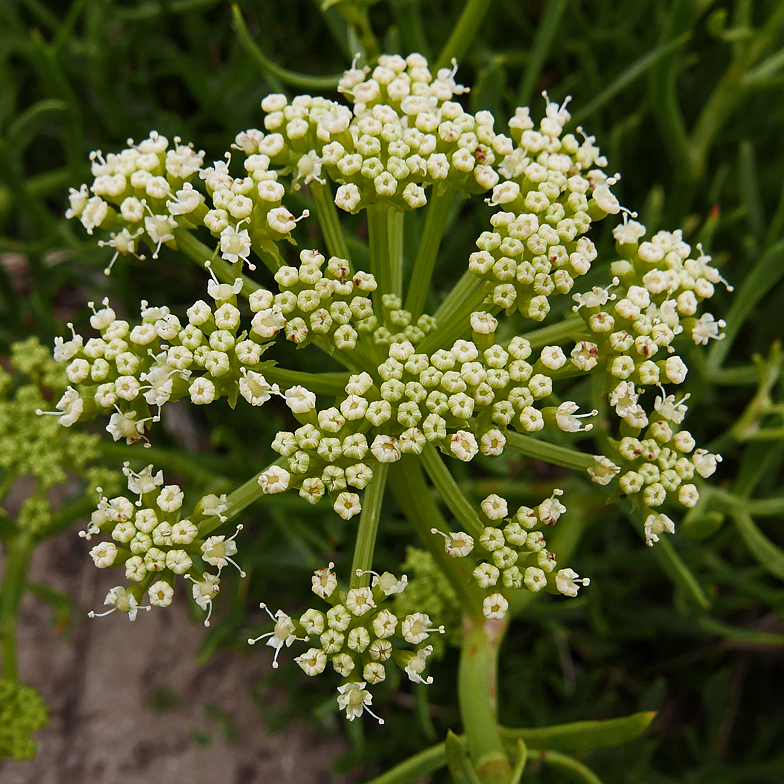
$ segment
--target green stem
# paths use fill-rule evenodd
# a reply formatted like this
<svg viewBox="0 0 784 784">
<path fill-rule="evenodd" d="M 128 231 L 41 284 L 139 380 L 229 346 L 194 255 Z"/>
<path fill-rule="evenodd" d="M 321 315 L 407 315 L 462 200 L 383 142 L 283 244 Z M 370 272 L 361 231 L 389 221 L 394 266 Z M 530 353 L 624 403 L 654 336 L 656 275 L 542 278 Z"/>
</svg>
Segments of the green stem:
<svg viewBox="0 0 784 784">
<path fill-rule="evenodd" d="M 382 204 L 368 206 L 367 213 L 371 272 L 374 276 L 378 285 L 373 295 L 376 312 L 382 313 L 382 297 L 386 294 L 402 295 L 402 265 L 403 213 L 390 205 Z"/>
<path fill-rule="evenodd" d="M 466 565 L 469 559 L 453 559 L 445 554 L 442 537 L 431 533 L 434 528 L 447 533 L 449 528 L 435 501 L 425 480 L 420 462 L 409 455 L 390 466 L 389 483 L 402 510 L 433 557 L 451 584 L 457 595 L 465 612 L 470 616 L 477 619 L 483 619 L 481 608 L 483 597 L 470 572 Z"/>
<path fill-rule="evenodd" d="M 293 87 L 311 90 L 334 90 L 337 86 L 342 74 L 330 76 L 311 76 L 290 71 L 279 66 L 267 57 L 251 36 L 238 5 L 233 3 L 232 10 L 234 25 L 240 42 L 262 73 L 269 79 L 272 86 L 277 89 L 275 84 L 278 80 Z"/>
<path fill-rule="evenodd" d="M 462 644 L 458 675 L 458 696 L 462 721 L 474 769 L 484 784 L 507 784 L 511 775 L 510 765 L 502 742 L 496 717 L 498 652 L 506 626 L 505 621 L 483 619 L 479 623 L 466 618 L 466 633 Z"/>
<path fill-rule="evenodd" d="M 301 385 L 317 394 L 340 396 L 345 395 L 345 387 L 351 374 L 343 372 L 310 373 L 286 369 L 278 366 L 264 368 L 263 374 L 267 380 L 285 386 Z"/>
<path fill-rule="evenodd" d="M 367 587 L 370 583 L 370 576 L 367 572 L 372 568 L 373 558 L 389 465 L 388 463 L 378 463 L 374 470 L 374 476 L 364 494 L 353 558 L 350 582 L 350 588 Z"/>
<path fill-rule="evenodd" d="M 416 321 L 422 313 L 429 290 L 433 271 L 454 195 L 454 191 L 447 183 L 437 183 L 432 190 L 425 223 L 404 306 L 412 314 L 412 321 Z"/>
<path fill-rule="evenodd" d="M 439 348 L 451 344 L 462 335 L 470 330 L 469 320 L 470 314 L 481 306 L 486 296 L 484 282 L 480 280 L 471 272 L 467 270 L 455 285 L 434 315 L 437 323 L 437 328 L 425 338 L 418 350 L 430 354 Z"/>
<path fill-rule="evenodd" d="M 212 270 L 220 282 L 233 284 L 237 276 L 230 264 L 221 258 L 217 257 L 213 249 L 201 242 L 188 229 L 177 228 L 173 232 L 178 249 L 206 270 L 205 261 L 209 259 Z M 258 283 L 243 275 L 243 288 L 241 292 L 246 298 L 261 287 Z"/>
<path fill-rule="evenodd" d="M 264 494 L 258 480 L 263 471 L 261 471 L 248 480 L 227 496 L 228 507 L 223 513 L 223 520 L 218 516 L 207 517 L 198 524 L 199 536 L 206 536 L 225 523 L 229 519 L 238 514 Z M 284 461 L 282 457 L 269 465 L 264 471 L 274 465 L 282 465 Z"/>
<path fill-rule="evenodd" d="M 350 0 L 337 1 L 336 7 L 345 20 L 353 29 L 368 61 L 376 60 L 381 52 L 379 45 L 369 20 L 368 10 L 364 7 L 359 7 Z"/>
<path fill-rule="evenodd" d="M 440 54 L 436 63 L 434 72 L 441 68 L 449 67 L 453 58 L 459 61 L 463 58 L 478 32 L 482 22 L 491 4 L 491 0 L 468 0 L 455 27 Z"/>
<path fill-rule="evenodd" d="M 326 243 L 329 254 L 350 262 L 350 255 L 342 231 L 339 218 L 329 182 L 321 183 L 314 179 L 308 186 L 316 214 L 317 219 Z"/>
<path fill-rule="evenodd" d="M 478 514 L 470 502 L 463 493 L 433 444 L 427 444 L 424 449 L 421 458 L 425 470 L 449 509 L 467 532 L 476 539 L 481 535 L 484 527 L 481 522 Z"/>
<path fill-rule="evenodd" d="M 548 443 L 533 437 L 509 431 L 507 435 L 507 445 L 521 452 L 526 456 L 556 465 L 577 470 L 586 470 L 594 465 L 595 461 L 593 455 L 585 453 Z"/>
<path fill-rule="evenodd" d="M 35 542 L 31 535 L 21 532 L 7 544 L 5 556 L 4 574 L 0 596 L 0 636 L 2 636 L 2 677 L 14 681 L 18 681 L 18 671 L 16 645 L 16 633 L 19 607 L 24 591 L 26 576 Z"/>
<path fill-rule="evenodd" d="M 572 316 L 559 323 L 538 329 L 524 334 L 524 336 L 531 344 L 531 348 L 539 348 L 548 345 L 556 345 L 570 339 L 574 334 L 585 330 L 585 323 L 580 316 Z"/>
</svg>

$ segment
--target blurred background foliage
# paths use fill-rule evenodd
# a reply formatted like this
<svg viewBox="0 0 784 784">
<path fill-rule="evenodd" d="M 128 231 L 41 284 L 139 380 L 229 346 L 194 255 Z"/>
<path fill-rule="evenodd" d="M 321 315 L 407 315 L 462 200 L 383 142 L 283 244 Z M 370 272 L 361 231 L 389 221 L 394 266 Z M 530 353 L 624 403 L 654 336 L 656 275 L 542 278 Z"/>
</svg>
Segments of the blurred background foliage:
<svg viewBox="0 0 784 784">
<path fill-rule="evenodd" d="M 595 486 L 534 461 L 505 458 L 473 463 L 458 480 L 478 498 L 494 490 L 521 504 L 540 499 L 554 483 L 565 486 L 569 514 L 558 524 L 556 550 L 593 581 L 590 589 L 573 601 L 539 599 L 520 606 L 501 654 L 501 721 L 508 726 L 533 726 L 659 710 L 648 737 L 618 749 L 587 752 L 584 759 L 605 782 L 747 784 L 784 781 L 784 707 L 778 697 L 784 677 L 784 543 L 782 481 L 784 446 L 781 341 L 784 328 L 784 178 L 784 2 L 773 0 L 473 0 L 474 10 L 490 7 L 460 63 L 459 81 L 473 86 L 467 106 L 494 111 L 499 129 L 516 106 L 531 103 L 535 117 L 542 112 L 541 90 L 557 101 L 571 95 L 574 121 L 597 138 L 613 170 L 623 173 L 617 195 L 653 230 L 682 228 L 689 243 L 702 242 L 736 290 L 718 295 L 712 311 L 727 320 L 727 339 L 691 356 L 689 427 L 701 445 L 725 454 L 712 493 L 680 524 L 676 536 L 650 549 L 643 547 L 636 518 L 621 505 L 607 507 Z M 202 295 L 205 274 L 165 248 L 157 262 L 123 258 L 109 279 L 101 273 L 112 253 L 64 218 L 67 190 L 88 179 L 90 150 L 115 151 L 152 130 L 193 142 L 212 160 L 222 156 L 237 132 L 261 123 L 260 99 L 270 91 L 311 92 L 309 77 L 337 74 L 349 65 L 359 41 L 335 5 L 323 12 L 315 0 L 246 0 L 238 5 L 253 44 L 239 34 L 228 3 L 214 0 L 74 1 L 2 0 L 0 21 L 0 356 L 9 356 L 11 343 L 35 334 L 48 346 L 69 320 L 85 329 L 88 301 L 108 295 L 120 315 L 134 314 L 142 297 L 180 312 Z M 242 650 L 259 598 L 293 611 L 309 602 L 309 572 L 331 558 L 348 567 L 354 529 L 327 510 L 285 497 L 267 497 L 248 510 L 239 549 L 250 578 L 224 591 L 201 654 L 204 660 L 220 646 Z M 198 494 L 232 488 L 268 463 L 270 438 L 285 422 L 285 410 L 271 403 L 262 419 L 250 408 L 211 407 L 199 412 L 173 405 L 147 457 Z M 460 726 L 453 683 L 457 652 L 447 649 L 429 691 L 387 680 L 376 701 L 388 700 L 384 729 L 346 725 L 353 745 L 337 769 L 359 769 L 366 779 Z M 382 50 L 438 57 L 465 4 L 453 0 L 382 0 L 368 10 Z M 324 729 L 337 727 L 332 684 L 310 681 L 290 662 L 254 689 L 262 720 L 272 729 L 304 714 Z M 481 206 L 456 205 L 440 258 L 431 305 L 449 288 L 489 215 Z M 430 581 L 428 560 L 406 552 L 411 530 L 391 504 L 383 524 L 376 568 L 396 568 L 407 557 L 411 574 Z M 557 782 L 564 774 L 532 764 L 523 781 Z M 125 446 L 103 443 L 100 456 L 117 467 L 128 456 Z M 609 225 L 594 236 L 605 264 L 614 258 Z M 364 227 L 346 222 L 352 252 L 362 259 Z M 290 696 L 284 706 L 270 707 L 264 694 L 283 681 Z M 415 244 L 420 216 L 408 213 L 406 234 Z M 304 361 L 283 347 L 276 357 L 294 368 Z M 317 244 L 315 227 L 300 242 Z"/>
</svg>

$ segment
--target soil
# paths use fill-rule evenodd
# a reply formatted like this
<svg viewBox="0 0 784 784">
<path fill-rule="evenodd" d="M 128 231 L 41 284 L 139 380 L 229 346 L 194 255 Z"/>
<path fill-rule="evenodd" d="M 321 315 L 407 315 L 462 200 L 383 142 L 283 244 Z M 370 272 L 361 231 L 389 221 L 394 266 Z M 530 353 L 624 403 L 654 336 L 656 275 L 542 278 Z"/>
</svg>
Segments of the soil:
<svg viewBox="0 0 784 784">
<path fill-rule="evenodd" d="M 51 709 L 51 723 L 35 735 L 40 753 L 34 761 L 0 763 L 0 784 L 208 784 L 259 784 L 270 782 L 293 784 L 342 784 L 348 780 L 330 773 L 331 761 L 344 750 L 343 740 L 326 732 L 316 734 L 304 726 L 294 726 L 271 736 L 266 733 L 249 691 L 269 670 L 269 658 L 254 650 L 243 656 L 219 652 L 204 667 L 196 663 L 196 654 L 205 629 L 192 622 L 183 596 L 165 611 L 141 612 L 133 624 L 120 612 L 91 621 L 86 618 L 88 609 L 100 610 L 107 591 L 116 581 L 115 575 L 95 569 L 87 553 L 89 545 L 70 531 L 36 548 L 28 579 L 57 588 L 75 601 L 77 618 L 58 631 L 55 612 L 47 605 L 28 593 L 21 608 L 18 636 L 20 674 L 23 681 L 38 688 Z"/>
</svg>

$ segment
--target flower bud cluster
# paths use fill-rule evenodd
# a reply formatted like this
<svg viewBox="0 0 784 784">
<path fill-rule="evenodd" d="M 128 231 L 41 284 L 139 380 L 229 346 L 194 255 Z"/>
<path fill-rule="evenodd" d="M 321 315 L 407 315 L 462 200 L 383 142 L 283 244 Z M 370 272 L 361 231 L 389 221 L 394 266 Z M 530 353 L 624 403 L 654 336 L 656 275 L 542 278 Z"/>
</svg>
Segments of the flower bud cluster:
<svg viewBox="0 0 784 784">
<path fill-rule="evenodd" d="M 663 383 L 681 384 L 685 379 L 688 369 L 671 344 L 679 334 L 689 334 L 697 345 L 723 337 L 719 330 L 726 324 L 708 312 L 696 319 L 700 303 L 714 295 L 715 284 L 724 279 L 700 249 L 697 258 L 691 258 L 692 249 L 682 238 L 681 232 L 659 232 L 648 241 L 641 242 L 646 227 L 624 215 L 625 221 L 614 229 L 617 250 L 623 258 L 610 266 L 614 277 L 611 287 L 603 288 L 596 287 L 587 293 L 572 296 L 577 303 L 573 309 L 581 315 L 589 331 L 588 339 L 578 344 L 572 353 L 573 360 L 577 365 L 601 363 L 611 378 L 639 386 L 648 386 Z M 620 416 L 633 424 L 635 415 L 644 416 L 640 411 L 624 406 Z"/>
<path fill-rule="evenodd" d="M 694 507 L 699 499 L 699 491 L 693 481 L 698 474 L 702 479 L 712 476 L 722 458 L 696 446 L 695 440 L 689 431 L 679 428 L 687 411 L 686 396 L 679 401 L 661 391 L 654 404 L 654 411 L 649 418 L 637 401 L 638 395 L 632 383 L 622 382 L 615 391 L 626 396 L 624 401 L 618 400 L 618 405 L 637 406 L 640 425 L 633 428 L 626 419 L 622 425 L 622 438 L 610 441 L 612 448 L 611 458 L 597 458 L 595 466 L 588 470 L 595 482 L 606 484 L 617 474 L 617 493 L 622 497 L 632 497 L 641 507 L 646 518 L 646 541 L 650 545 L 659 540 L 657 534 L 663 531 L 674 532 L 674 524 L 665 514 L 653 514 L 670 497 L 686 508 Z"/>
<path fill-rule="evenodd" d="M 420 646 L 432 633 L 444 633 L 443 627 L 434 628 L 428 615 L 416 612 L 400 618 L 383 606 L 388 599 L 404 591 L 408 582 L 405 574 L 399 579 L 387 571 L 382 574 L 372 573 L 371 587 L 356 587 L 344 592 L 339 590 L 337 578 L 330 566 L 316 571 L 312 578 L 312 591 L 331 606 L 326 612 L 310 608 L 296 620 L 279 609 L 274 615 L 267 610 L 275 625 L 273 631 L 248 640 L 251 645 L 265 638 L 266 644 L 275 649 L 273 667 L 277 667 L 278 654 L 284 646 L 289 647 L 296 641 L 307 642 L 314 638 L 319 642 L 294 660 L 308 676 L 317 676 L 329 666 L 346 680 L 339 689 L 338 703 L 350 721 L 369 711 L 372 698 L 365 687 L 385 681 L 387 662 L 393 662 L 415 683 L 431 684 L 432 677 L 423 677 L 428 658 L 433 652 L 432 644 L 406 651 L 401 645 Z"/>
<path fill-rule="evenodd" d="M 441 69 L 434 80 L 425 58 L 414 53 L 405 59 L 399 56 L 382 56 L 373 70 L 353 67 L 342 77 L 338 89 L 353 103 L 353 109 L 320 97 L 296 96 L 290 103 L 284 95 L 271 94 L 262 101 L 266 133 L 255 128 L 237 135 L 236 146 L 246 152 L 250 166 L 260 157 L 294 172 L 294 188 L 315 181 L 325 183 L 324 176 L 340 184 L 334 202 L 345 211 L 354 212 L 381 201 L 402 209 L 416 209 L 426 204 L 425 188 L 438 182 L 469 193 L 482 193 L 499 182 L 494 167 L 513 151 L 511 138 L 494 132 L 494 118 L 488 111 L 470 115 L 452 98 L 468 91 L 453 80 L 457 69 Z"/>
<path fill-rule="evenodd" d="M 287 468 L 276 464 L 261 476 L 259 481 L 267 494 L 298 488 L 302 497 L 315 504 L 328 492 L 338 514 L 347 519 L 362 511 L 358 494 L 346 491 L 347 484 L 361 491 L 373 476 L 373 462 L 391 463 L 408 454 L 421 454 L 428 441 L 456 459 L 468 462 L 480 451 L 486 455 L 499 455 L 505 447 L 508 427 L 525 432 L 536 432 L 548 425 L 570 433 L 591 428 L 582 424 L 578 413 L 576 404 L 569 401 L 557 406 L 535 406 L 552 393 L 552 373 L 568 361 L 559 347 L 545 347 L 533 365 L 525 360 L 532 355 L 529 342 L 516 336 L 505 349 L 493 343 L 494 318 L 487 313 L 473 313 L 472 318 L 476 341 L 457 340 L 450 350 L 439 350 L 431 356 L 418 352 L 410 341 L 390 343 L 387 360 L 378 366 L 376 374 L 363 373 L 351 376 L 345 388 L 346 395 L 336 406 L 316 412 L 316 395 L 296 386 L 285 393 L 287 403 L 303 426 L 294 431 L 280 431 L 271 445 L 286 461 Z M 477 343 L 488 347 L 480 352 Z"/>
<path fill-rule="evenodd" d="M 473 571 L 474 580 L 487 594 L 483 602 L 483 613 L 488 618 L 502 619 L 509 608 L 508 593 L 515 588 L 536 592 L 544 589 L 572 597 L 576 596 L 580 585 L 589 586 L 589 578 L 581 578 L 570 568 L 557 570 L 556 555 L 547 549 L 547 544 L 540 530 L 546 526 L 555 524 L 566 509 L 559 499 L 563 491 L 556 488 L 551 496 L 534 509 L 522 505 L 512 516 L 505 499 L 493 493 L 481 502 L 482 514 L 491 523 L 485 526 L 477 543 L 468 533 L 452 531 L 447 535 L 435 528 L 432 533 L 444 536 L 446 553 L 451 557 L 465 557 L 473 553 L 479 562 Z"/>
<path fill-rule="evenodd" d="M 48 723 L 48 708 L 37 689 L 14 680 L 8 675 L 0 679 L 0 760 L 10 759 L 21 760 L 34 759 L 37 753 L 37 744 L 30 736 Z"/>
<path fill-rule="evenodd" d="M 205 405 L 225 395 L 233 405 L 240 393 L 251 405 L 261 405 L 278 391 L 276 385 L 269 385 L 260 371 L 265 367 L 260 358 L 269 346 L 267 330 L 252 322 L 249 330 L 240 331 L 241 314 L 236 305 L 236 295 L 243 284 L 239 278 L 234 285 L 211 283 L 208 290 L 215 302 L 214 308 L 200 300 L 187 310 L 188 324 L 184 326 L 168 307 L 151 307 L 143 300 L 141 310 L 142 323 L 132 327 L 128 322 L 118 318 L 106 299 L 101 310 L 95 311 L 89 323 L 102 336 L 86 341 L 75 333 L 71 341 L 55 340 L 54 359 L 67 363 L 66 374 L 73 386 L 68 388 L 56 407 L 61 411 L 60 423 L 69 426 L 103 411 L 113 411 L 107 430 L 115 440 L 125 437 L 128 443 L 143 439 L 145 423 L 160 418 L 151 416 L 150 405 L 160 407 L 188 395 L 194 404 Z"/>
<path fill-rule="evenodd" d="M 500 166 L 499 171 L 506 179 L 496 185 L 488 203 L 503 208 L 490 218 L 494 230 L 485 232 L 477 240 L 477 251 L 469 257 L 469 270 L 487 282 L 489 302 L 509 313 L 516 309 L 523 315 L 536 321 L 542 321 L 550 310 L 548 297 L 555 292 L 565 294 L 571 291 L 576 277 L 586 274 L 597 254 L 593 243 L 585 236 L 593 221 L 618 212 L 620 208 L 608 185 L 615 183 L 600 170 L 607 162 L 594 145 L 594 137 L 585 137 L 581 143 L 572 133 L 561 137 L 563 127 L 571 118 L 565 107 L 548 101 L 545 115 L 536 131 L 527 108 L 519 108 L 509 124 L 516 147 Z"/>
<path fill-rule="evenodd" d="M 369 295 L 378 287 L 372 274 L 361 271 L 354 273 L 346 260 L 332 257 L 326 263 L 323 255 L 313 250 L 303 250 L 300 254 L 300 266 L 282 266 L 274 275 L 281 292 L 275 295 L 263 289 L 256 290 L 250 297 L 250 306 L 255 315 L 251 328 L 252 334 L 270 339 L 283 329 L 287 339 L 299 346 L 304 346 L 319 337 L 327 338 L 330 344 L 341 350 L 352 350 L 356 345 L 360 333 L 372 333 L 378 324 Z"/>
<path fill-rule="evenodd" d="M 231 557 L 237 553 L 235 538 L 241 527 L 231 536 L 217 535 L 207 536 L 199 529 L 208 518 L 226 519 L 222 515 L 228 508 L 226 496 L 207 495 L 201 499 L 188 519 L 182 517 L 184 494 L 178 484 L 164 485 L 163 471 L 155 473 L 152 464 L 136 474 L 126 462 L 123 470 L 127 478 L 128 490 L 138 498 L 134 501 L 122 495 L 109 499 L 102 495 L 88 527 L 79 535 L 88 540 L 100 534 L 108 534 L 112 539 L 101 541 L 89 551 L 97 568 L 123 567 L 126 579 L 135 585 L 129 588 L 117 586 L 109 592 L 104 603 L 113 607 L 106 614 L 119 610 L 134 620 L 139 609 L 148 609 L 152 606 L 166 607 L 172 603 L 176 575 L 180 575 L 192 582 L 192 595 L 197 604 L 208 613 L 205 625 L 209 626 L 213 600 L 219 591 L 221 569 L 229 563 L 240 569 Z M 139 605 L 146 590 L 151 605 L 143 608 Z M 218 573 L 208 572 L 208 566 L 216 567 Z"/>
<path fill-rule="evenodd" d="M 192 187 L 191 181 L 202 168 L 204 151 L 196 152 L 192 145 L 185 145 L 175 136 L 173 148 L 168 148 L 168 140 L 153 130 L 147 138 L 137 145 L 128 139 L 128 147 L 118 154 L 109 154 L 104 158 L 100 150 L 91 153 L 93 183 L 70 191 L 70 207 L 66 213 L 66 218 L 78 218 L 90 235 L 96 227 L 112 231 L 111 240 L 101 243 L 113 248 L 115 253 L 107 273 L 119 254 L 137 255 L 138 242 L 143 242 L 153 250 L 153 259 L 157 258 L 162 245 L 174 239 L 173 231 L 180 225 L 190 225 L 184 217 L 203 206 L 204 197 Z"/>
</svg>

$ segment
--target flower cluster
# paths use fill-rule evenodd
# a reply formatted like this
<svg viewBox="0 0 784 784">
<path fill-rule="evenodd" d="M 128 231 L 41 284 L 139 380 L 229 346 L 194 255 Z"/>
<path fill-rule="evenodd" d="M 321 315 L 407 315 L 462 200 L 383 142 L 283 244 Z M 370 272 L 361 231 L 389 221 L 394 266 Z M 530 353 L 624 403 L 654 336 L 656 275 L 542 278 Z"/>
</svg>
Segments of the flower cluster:
<svg viewBox="0 0 784 784">
<path fill-rule="evenodd" d="M 494 187 L 489 204 L 503 208 L 490 218 L 494 230 L 483 232 L 476 242 L 478 250 L 469 257 L 469 270 L 488 283 L 488 299 L 495 306 L 510 312 L 516 310 L 535 321 L 543 320 L 551 308 L 547 297 L 554 292 L 565 294 L 572 290 L 575 277 L 585 275 L 597 255 L 594 244 L 585 236 L 593 221 L 618 212 L 620 207 L 608 186 L 615 182 L 600 170 L 607 163 L 590 136 L 580 141 L 572 134 L 560 136 L 570 116 L 565 107 L 548 101 L 545 115 L 536 131 L 527 108 L 518 109 L 509 124 L 516 147 L 498 168 L 505 179 Z"/>
<path fill-rule="evenodd" d="M 252 332 L 263 337 L 274 337 L 282 328 L 288 340 L 302 347 L 318 337 L 328 338 L 328 344 L 342 350 L 355 349 L 359 332 L 370 333 L 377 328 L 377 319 L 373 312 L 373 304 L 367 295 L 376 290 L 377 284 L 372 274 L 360 271 L 353 273 L 348 261 L 334 257 L 330 258 L 323 272 L 325 257 L 316 251 L 305 250 L 300 253 L 301 266 L 282 266 L 274 275 L 281 292 L 275 295 L 263 289 L 256 290 L 250 297 L 250 305 L 255 314 L 252 326 Z"/>
<path fill-rule="evenodd" d="M 199 501 L 189 519 L 182 518 L 183 492 L 177 484 L 164 485 L 163 471 L 154 472 L 152 464 L 136 474 L 126 462 L 123 470 L 127 477 L 128 490 L 139 497 L 134 501 L 122 495 L 108 499 L 102 495 L 87 529 L 79 534 L 88 540 L 102 533 L 110 534 L 111 540 L 103 540 L 89 551 L 97 568 L 124 567 L 126 579 L 135 584 L 128 588 L 118 585 L 109 591 L 104 604 L 111 607 L 103 616 L 118 610 L 134 621 L 139 609 L 149 610 L 151 606 L 166 607 L 172 603 L 176 575 L 181 575 L 192 582 L 192 595 L 197 604 L 208 613 L 205 625 L 209 626 L 213 600 L 219 591 L 221 569 L 229 563 L 240 569 L 231 557 L 237 553 L 235 538 L 241 527 L 230 537 L 219 535 L 208 536 L 204 530 L 206 521 L 225 520 L 223 514 L 228 508 L 225 496 L 206 495 Z M 150 606 L 143 607 L 139 604 L 146 590 Z M 216 567 L 217 573 L 208 571 L 207 566 Z"/>
<path fill-rule="evenodd" d="M 399 56 L 382 56 L 373 70 L 353 67 L 343 75 L 338 88 L 353 104 L 353 109 L 321 97 L 297 96 L 290 103 L 284 95 L 268 95 L 262 103 L 266 133 L 253 128 L 238 135 L 235 145 L 249 155 L 246 167 L 261 158 L 294 173 L 294 188 L 314 181 L 325 182 L 324 175 L 340 184 L 334 201 L 343 211 L 354 212 L 381 201 L 401 209 L 417 209 L 426 203 L 425 187 L 438 183 L 470 193 L 482 193 L 499 182 L 494 166 L 513 150 L 511 138 L 494 132 L 494 118 L 488 111 L 470 115 L 452 98 L 468 91 L 453 80 L 457 69 L 441 69 L 434 79 L 423 56 L 414 53 L 406 59 Z"/>
<path fill-rule="evenodd" d="M 639 242 L 645 234 L 645 227 L 633 220 L 626 220 L 613 230 L 622 259 L 611 264 L 613 285 L 572 296 L 577 303 L 573 308 L 584 320 L 589 333 L 574 349 L 573 358 L 576 363 L 600 363 L 614 382 L 610 399 L 620 417 L 633 427 L 645 427 L 644 413 L 640 407 L 629 403 L 624 390 L 634 386 L 648 386 L 663 382 L 679 384 L 685 380 L 688 369 L 671 344 L 680 333 L 688 334 L 698 345 L 724 336 L 719 332 L 725 323 L 709 313 L 696 317 L 700 304 L 714 294 L 715 284 L 723 280 L 717 269 L 710 264 L 711 259 L 698 248 L 699 256 L 692 258 L 692 249 L 682 238 L 681 232 L 659 232 L 648 241 Z"/>
<path fill-rule="evenodd" d="M 157 420 L 163 404 L 188 396 L 195 405 L 206 405 L 225 395 L 233 406 L 240 394 L 252 405 L 261 405 L 278 389 L 268 384 L 260 371 L 264 366 L 260 359 L 270 344 L 267 340 L 269 331 L 258 315 L 248 330 L 240 332 L 241 314 L 236 305 L 237 287 L 212 282 L 208 290 L 215 302 L 214 309 L 201 299 L 188 309 L 188 324 L 184 326 L 168 307 L 152 307 L 142 301 L 141 323 L 133 326 L 118 317 L 106 300 L 90 319 L 91 326 L 100 332 L 100 336 L 86 341 L 75 333 L 70 341 L 55 340 L 55 360 L 67 362 L 66 373 L 71 384 L 57 405 L 60 425 L 70 426 L 103 411 L 113 411 L 107 430 L 116 441 L 124 437 L 129 443 L 143 439 L 145 423 Z M 151 416 L 150 406 L 158 407 L 158 414 Z"/>
<path fill-rule="evenodd" d="M 595 465 L 589 472 L 595 482 L 605 484 L 618 473 L 618 482 L 616 494 L 631 498 L 639 504 L 645 516 L 646 543 L 651 546 L 662 532 L 674 533 L 674 522 L 666 514 L 652 512 L 663 505 L 668 497 L 672 497 L 681 505 L 688 508 L 694 507 L 699 499 L 699 491 L 692 481 L 696 475 L 706 478 L 712 476 L 722 458 L 696 446 L 695 440 L 689 431 L 679 428 L 688 410 L 685 404 L 688 394 L 679 400 L 661 390 L 654 403 L 654 410 L 649 416 L 640 405 L 632 383 L 622 382 L 616 389 L 616 406 L 636 407 L 637 427 L 624 418 L 622 429 L 624 435 L 618 440 L 611 440 L 612 458 L 597 458 Z"/>
<path fill-rule="evenodd" d="M 507 500 L 493 493 L 481 501 L 483 516 L 492 523 L 484 527 L 477 542 L 466 532 L 452 532 L 446 534 L 434 528 L 431 533 L 444 536 L 446 553 L 451 557 L 465 557 L 472 553 L 479 562 L 473 571 L 474 580 L 487 594 L 483 602 L 483 613 L 487 618 L 502 619 L 510 606 L 506 594 L 513 589 L 522 589 L 534 592 L 544 589 L 572 597 L 576 596 L 580 585 L 588 586 L 591 580 L 580 577 L 570 568 L 557 570 L 556 555 L 547 549 L 547 543 L 540 530 L 546 526 L 554 525 L 567 508 L 558 500 L 564 492 L 556 488 L 551 496 L 534 509 L 526 506 L 519 507 L 511 516 Z"/>
<path fill-rule="evenodd" d="M 389 609 L 382 607 L 386 600 L 404 591 L 408 582 L 405 574 L 399 579 L 387 571 L 382 574 L 372 573 L 372 586 L 352 588 L 345 592 L 339 590 L 337 578 L 330 565 L 313 573 L 312 591 L 331 606 L 326 612 L 309 608 L 297 621 L 279 609 L 274 615 L 262 604 L 275 624 L 273 631 L 248 640 L 251 645 L 264 639 L 267 645 L 275 649 L 273 667 L 277 667 L 277 658 L 282 648 L 291 646 L 295 641 L 307 642 L 317 636 L 320 647 L 312 647 L 294 659 L 308 676 L 320 675 L 330 663 L 334 671 L 347 680 L 338 689 L 338 704 L 349 720 L 353 720 L 366 711 L 375 716 L 369 708 L 372 698 L 366 687 L 384 681 L 386 677 L 386 663 L 392 661 L 415 683 L 431 684 L 432 677 L 423 677 L 428 658 L 433 652 L 432 644 L 406 651 L 399 646 L 403 643 L 419 647 L 432 633 L 444 633 L 444 627 L 433 628 L 429 615 L 418 612 L 399 618 Z"/>
<path fill-rule="evenodd" d="M 547 425 L 570 433 L 591 428 L 582 424 L 577 405 L 570 401 L 554 406 L 534 405 L 552 393 L 552 372 L 566 365 L 566 356 L 558 346 L 545 347 L 532 365 L 526 361 L 532 354 L 528 340 L 515 336 L 505 349 L 493 342 L 496 320 L 487 313 L 473 313 L 471 320 L 476 341 L 457 340 L 450 350 L 439 350 L 432 355 L 417 352 L 410 340 L 388 345 L 388 356 L 373 375 L 365 372 L 350 376 L 343 399 L 336 406 L 316 411 L 316 395 L 298 386 L 285 392 L 286 401 L 303 426 L 294 431 L 280 431 L 271 445 L 287 461 L 288 469 L 273 465 L 259 480 L 267 494 L 298 488 L 302 497 L 314 504 L 328 492 L 338 513 L 347 520 L 361 510 L 360 498 L 353 492 L 346 492 L 347 484 L 362 491 L 373 477 L 373 462 L 391 463 L 408 454 L 420 455 L 429 441 L 450 456 L 470 462 L 476 454 L 497 455 L 503 451 L 509 427 L 525 432 L 536 432 Z M 476 344 L 487 346 L 482 352 Z"/>
</svg>

